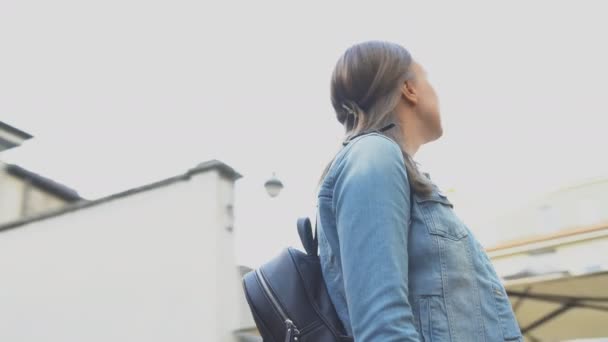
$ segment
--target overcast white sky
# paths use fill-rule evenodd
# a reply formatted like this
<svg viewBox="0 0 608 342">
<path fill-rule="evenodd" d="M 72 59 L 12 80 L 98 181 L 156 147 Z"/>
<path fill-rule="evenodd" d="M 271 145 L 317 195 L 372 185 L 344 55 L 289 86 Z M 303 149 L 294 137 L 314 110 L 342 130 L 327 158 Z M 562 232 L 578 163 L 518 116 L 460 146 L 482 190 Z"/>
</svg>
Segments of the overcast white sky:
<svg viewBox="0 0 608 342">
<path fill-rule="evenodd" d="M 257 265 L 287 244 L 296 244 L 295 217 L 312 214 L 316 182 L 324 165 L 338 148 L 342 132 L 329 104 L 329 76 L 336 59 L 350 44 L 369 39 L 384 39 L 401 43 L 425 66 L 440 96 L 445 132 L 443 139 L 423 148 L 416 158 L 444 189 L 452 189 L 457 210 L 482 241 L 497 240 L 484 226 L 484 222 L 556 188 L 591 177 L 608 175 L 608 163 L 603 153 L 608 144 L 606 90 L 608 66 L 606 3 L 602 1 L 565 1 L 453 2 L 373 1 L 359 6 L 350 1 L 300 2 L 296 4 L 279 1 L 221 2 L 181 1 L 7 1 L 0 1 L 0 119 L 36 136 L 33 140 L 1 157 L 69 185 L 88 198 L 94 198 L 181 173 L 200 162 L 215 158 L 227 163 L 246 176 L 237 183 L 236 202 L 238 261 Z M 287 187 L 276 200 L 268 199 L 261 184 L 275 171 Z"/>
</svg>

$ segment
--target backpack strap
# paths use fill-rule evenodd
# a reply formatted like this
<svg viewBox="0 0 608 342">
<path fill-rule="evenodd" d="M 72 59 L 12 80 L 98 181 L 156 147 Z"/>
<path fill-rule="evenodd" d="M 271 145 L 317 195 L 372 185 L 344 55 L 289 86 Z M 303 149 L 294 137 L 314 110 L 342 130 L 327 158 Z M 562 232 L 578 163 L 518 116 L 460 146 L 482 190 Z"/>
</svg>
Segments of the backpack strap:
<svg viewBox="0 0 608 342">
<path fill-rule="evenodd" d="M 317 256 L 318 244 L 317 230 L 317 226 L 315 222 L 315 227 L 314 236 L 313 234 L 311 222 L 309 218 L 305 217 L 306 218 L 299 218 L 297 222 L 298 233 L 300 237 L 302 244 L 306 251 L 308 255 L 313 256 Z"/>
</svg>

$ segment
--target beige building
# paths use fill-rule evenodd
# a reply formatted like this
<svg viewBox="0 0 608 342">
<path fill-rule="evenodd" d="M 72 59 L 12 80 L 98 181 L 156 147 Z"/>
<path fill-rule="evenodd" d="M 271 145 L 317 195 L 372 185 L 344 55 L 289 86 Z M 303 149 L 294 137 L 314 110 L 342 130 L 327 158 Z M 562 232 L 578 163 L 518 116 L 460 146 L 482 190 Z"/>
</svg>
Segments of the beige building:
<svg viewBox="0 0 608 342">
<path fill-rule="evenodd" d="M 488 253 L 503 280 L 526 341 L 561 341 L 586 338 L 606 338 L 608 334 L 608 251 L 608 179 L 594 179 L 556 191 L 501 219 L 496 225 L 500 232 L 508 230 L 518 231 L 522 237 L 501 243 L 488 249 Z"/>
<path fill-rule="evenodd" d="M 567 229 L 585 227 L 608 222 L 608 178 L 597 178 L 568 186 L 546 195 L 529 203 L 523 203 L 521 208 L 506 214 L 489 223 L 485 229 L 489 229 L 500 235 L 502 241 L 511 240 L 555 233 Z"/>
</svg>

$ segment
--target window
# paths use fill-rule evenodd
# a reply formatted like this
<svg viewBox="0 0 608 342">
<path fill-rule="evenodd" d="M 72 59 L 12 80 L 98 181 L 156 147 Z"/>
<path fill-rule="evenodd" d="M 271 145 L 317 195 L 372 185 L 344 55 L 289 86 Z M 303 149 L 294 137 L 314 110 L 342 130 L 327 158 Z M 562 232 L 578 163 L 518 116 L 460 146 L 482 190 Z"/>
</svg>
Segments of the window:
<svg viewBox="0 0 608 342">
<path fill-rule="evenodd" d="M 0 138 L 0 152 L 14 147 L 17 146 L 17 145 L 1 137 Z"/>
</svg>

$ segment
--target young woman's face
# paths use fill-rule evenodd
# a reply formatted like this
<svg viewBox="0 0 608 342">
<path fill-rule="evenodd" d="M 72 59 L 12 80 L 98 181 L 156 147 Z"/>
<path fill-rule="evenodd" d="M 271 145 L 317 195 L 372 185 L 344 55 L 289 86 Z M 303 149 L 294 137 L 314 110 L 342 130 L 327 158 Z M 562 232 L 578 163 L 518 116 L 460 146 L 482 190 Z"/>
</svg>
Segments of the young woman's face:
<svg viewBox="0 0 608 342">
<path fill-rule="evenodd" d="M 438 139 L 443 133 L 440 114 L 438 97 L 434 89 L 427 78 L 427 74 L 423 67 L 415 61 L 412 66 L 412 70 L 415 75 L 413 83 L 417 93 L 418 101 L 416 105 L 417 109 L 416 111 L 418 116 L 424 127 L 426 137 L 428 141 L 432 141 Z"/>
</svg>

